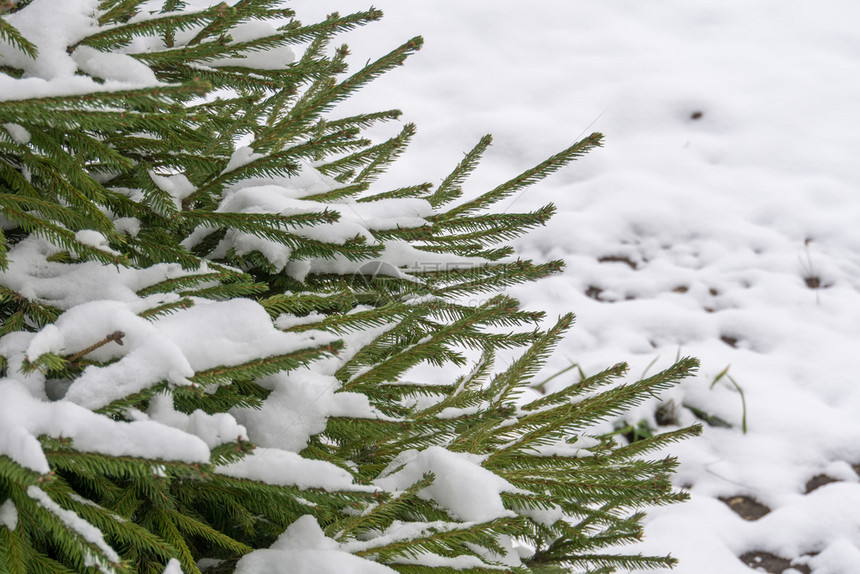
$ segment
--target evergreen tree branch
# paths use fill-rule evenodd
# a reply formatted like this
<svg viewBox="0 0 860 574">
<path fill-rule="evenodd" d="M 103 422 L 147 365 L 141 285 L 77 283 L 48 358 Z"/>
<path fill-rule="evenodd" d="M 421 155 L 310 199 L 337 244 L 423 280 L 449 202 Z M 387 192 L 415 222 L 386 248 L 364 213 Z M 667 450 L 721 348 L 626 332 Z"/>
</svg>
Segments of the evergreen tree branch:
<svg viewBox="0 0 860 574">
<path fill-rule="evenodd" d="M 525 187 L 534 184 L 595 147 L 601 146 L 603 134 L 595 133 L 552 156 L 543 162 L 475 199 L 454 207 L 434 218 L 437 219 L 451 219 L 469 214 L 475 211 L 484 209 Z"/>
<path fill-rule="evenodd" d="M 17 48 L 31 58 L 35 59 L 38 55 L 38 49 L 33 43 L 28 40 L 14 27 L 4 19 L 0 17 L 0 40 L 4 41 Z"/>
</svg>

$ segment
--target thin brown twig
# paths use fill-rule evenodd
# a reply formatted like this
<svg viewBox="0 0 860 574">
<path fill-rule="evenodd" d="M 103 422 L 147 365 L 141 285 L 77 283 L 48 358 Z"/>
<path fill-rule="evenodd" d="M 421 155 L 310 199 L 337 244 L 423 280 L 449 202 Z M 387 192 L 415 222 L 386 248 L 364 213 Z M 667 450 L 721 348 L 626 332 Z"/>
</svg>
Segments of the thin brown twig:
<svg viewBox="0 0 860 574">
<path fill-rule="evenodd" d="M 74 363 L 86 355 L 95 350 L 111 342 L 115 342 L 122 347 L 125 333 L 121 331 L 115 331 L 96 343 L 86 348 L 71 356 L 67 359 L 70 363 Z"/>
</svg>

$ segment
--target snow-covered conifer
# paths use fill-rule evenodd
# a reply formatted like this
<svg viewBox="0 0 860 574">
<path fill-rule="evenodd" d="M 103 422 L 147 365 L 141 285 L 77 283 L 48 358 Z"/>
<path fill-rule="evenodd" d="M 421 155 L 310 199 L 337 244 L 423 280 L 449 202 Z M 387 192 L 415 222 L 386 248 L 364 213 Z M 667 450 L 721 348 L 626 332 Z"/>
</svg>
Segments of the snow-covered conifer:
<svg viewBox="0 0 860 574">
<path fill-rule="evenodd" d="M 554 213 L 551 205 L 530 213 L 493 213 L 492 205 L 549 175 L 602 141 L 595 133 L 488 192 L 466 197 L 461 186 L 491 142 L 484 137 L 441 184 L 382 189 L 375 178 L 404 151 L 416 128 L 408 123 L 390 140 L 375 144 L 361 136 L 367 126 L 400 118 L 397 109 L 341 118 L 334 106 L 422 47 L 418 37 L 349 75 L 346 48 L 329 47 L 337 34 L 381 17 L 375 8 L 306 25 L 278 0 L 241 0 L 213 5 L 172 0 L 15 0 L 0 4 L 0 368 L 0 572 L 286 573 L 319 572 L 603 572 L 671 563 L 670 557 L 625 556 L 615 546 L 640 536 L 641 507 L 684 499 L 667 481 L 675 460 L 643 460 L 640 455 L 697 431 L 689 428 L 623 446 L 590 428 L 690 374 L 696 363 L 688 358 L 648 379 L 621 384 L 622 364 L 535 400 L 522 398 L 533 376 L 573 319 L 569 315 L 541 330 L 542 314 L 522 311 L 501 289 L 555 272 L 563 263 L 521 261 L 502 243 L 544 222 Z M 495 354 L 517 352 L 505 369 L 494 365 Z M 480 293 L 479 306 L 463 302 Z"/>
</svg>

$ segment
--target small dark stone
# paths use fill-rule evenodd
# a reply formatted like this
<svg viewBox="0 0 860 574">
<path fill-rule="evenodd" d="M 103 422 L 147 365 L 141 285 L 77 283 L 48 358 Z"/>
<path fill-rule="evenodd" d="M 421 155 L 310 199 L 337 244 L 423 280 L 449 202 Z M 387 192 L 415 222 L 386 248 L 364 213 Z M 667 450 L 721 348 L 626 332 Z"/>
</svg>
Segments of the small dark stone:
<svg viewBox="0 0 860 574">
<path fill-rule="evenodd" d="M 781 574 L 786 570 L 792 568 L 804 574 L 811 574 L 811 570 L 806 564 L 795 564 L 790 560 L 775 555 L 768 552 L 760 551 L 751 551 L 743 554 L 739 558 L 744 564 L 754 569 L 763 569 L 770 574 Z"/>
<path fill-rule="evenodd" d="M 739 340 L 738 338 L 725 335 L 722 335 L 720 338 L 723 342 L 733 348 L 737 348 L 737 344 Z"/>
<path fill-rule="evenodd" d="M 687 286 L 682 285 L 675 287 L 673 290 L 674 293 L 678 293 L 681 294 L 686 293 L 689 289 Z"/>
<path fill-rule="evenodd" d="M 702 111 L 698 110 L 695 111 L 690 114 L 690 118 L 693 120 L 697 120 L 702 118 L 704 114 Z"/>
<path fill-rule="evenodd" d="M 824 474 L 820 474 L 811 478 L 806 484 L 806 488 L 805 493 L 807 494 L 829 483 L 837 482 L 839 480 Z"/>
<path fill-rule="evenodd" d="M 719 295 L 719 291 L 718 290 L 714 288 L 710 288 L 709 291 L 709 292 L 711 296 L 715 296 Z"/>
<path fill-rule="evenodd" d="M 811 289 L 818 289 L 822 287 L 821 279 L 816 276 L 808 276 L 804 278 L 806 286 Z"/>
<path fill-rule="evenodd" d="M 724 497 L 719 499 L 726 504 L 743 519 L 749 521 L 755 521 L 770 513 L 771 509 L 752 498 L 745 496 L 736 496 L 732 497 Z"/>
</svg>

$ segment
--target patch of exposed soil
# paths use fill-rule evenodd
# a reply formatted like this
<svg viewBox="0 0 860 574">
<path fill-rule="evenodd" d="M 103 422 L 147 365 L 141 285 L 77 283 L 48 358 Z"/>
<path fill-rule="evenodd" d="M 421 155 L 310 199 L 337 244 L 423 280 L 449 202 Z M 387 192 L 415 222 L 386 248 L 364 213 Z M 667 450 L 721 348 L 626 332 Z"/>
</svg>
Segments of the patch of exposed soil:
<svg viewBox="0 0 860 574">
<path fill-rule="evenodd" d="M 584 294 L 589 297 L 598 301 L 604 301 L 600 296 L 603 291 L 603 289 L 592 285 L 587 288 Z"/>
<path fill-rule="evenodd" d="M 792 568 L 804 574 L 811 574 L 811 570 L 806 564 L 795 564 L 790 560 L 775 555 L 768 552 L 760 551 L 751 551 L 744 554 L 739 557 L 742 562 L 751 568 L 764 571 L 770 574 L 781 574 L 786 570 Z"/>
<path fill-rule="evenodd" d="M 629 258 L 625 256 L 608 255 L 610 256 L 603 256 L 598 258 L 598 262 L 602 263 L 611 262 L 619 262 L 628 265 L 631 269 L 636 270 L 637 268 L 637 263 Z"/>
<path fill-rule="evenodd" d="M 731 497 L 723 497 L 719 499 L 726 504 L 743 519 L 749 521 L 754 521 L 759 519 L 769 513 L 771 509 L 765 505 L 748 496 L 735 496 Z"/>
<path fill-rule="evenodd" d="M 820 474 L 813 477 L 806 483 L 805 490 L 805 495 L 829 483 L 838 482 L 838 479 L 829 476 L 824 474 Z"/>
</svg>

